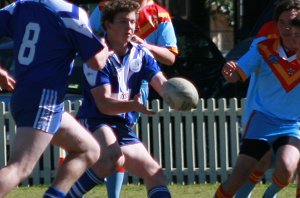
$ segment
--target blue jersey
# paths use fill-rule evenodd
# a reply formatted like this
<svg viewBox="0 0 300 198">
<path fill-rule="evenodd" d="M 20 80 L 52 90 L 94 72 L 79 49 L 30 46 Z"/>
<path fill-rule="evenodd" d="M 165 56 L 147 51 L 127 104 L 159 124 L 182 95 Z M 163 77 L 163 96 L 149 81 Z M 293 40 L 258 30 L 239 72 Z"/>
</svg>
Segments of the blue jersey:
<svg viewBox="0 0 300 198">
<path fill-rule="evenodd" d="M 49 89 L 57 91 L 58 103 L 62 101 L 66 90 L 68 77 L 71 73 L 73 60 L 77 53 L 85 61 L 92 57 L 103 48 L 99 41 L 93 34 L 88 24 L 88 16 L 84 10 L 63 0 L 20 0 L 0 10 L 0 37 L 6 36 L 10 37 L 14 40 L 16 75 L 16 83 L 15 94 L 21 90 L 23 94 L 19 94 L 20 98 L 25 93 L 36 91 L 40 93 L 42 89 Z"/>
<path fill-rule="evenodd" d="M 139 93 L 143 81 L 150 82 L 152 78 L 160 72 L 160 69 L 156 61 L 150 52 L 146 48 L 130 42 L 126 55 L 120 60 L 115 54 L 109 58 L 107 65 L 100 71 L 91 70 L 87 67 L 84 67 L 84 71 L 86 79 L 86 84 L 84 90 L 84 96 L 83 103 L 77 115 L 78 118 L 82 118 L 99 119 L 99 121 L 109 119 L 110 121 L 114 119 L 130 126 L 136 122 L 137 112 L 129 112 L 120 114 L 113 116 L 103 114 L 98 109 L 91 93 L 91 89 L 107 84 L 111 86 L 112 97 L 119 100 L 132 100 L 135 95 Z"/>
<path fill-rule="evenodd" d="M 298 121 L 300 118 L 300 107 L 299 103 L 300 99 L 300 67 L 296 55 L 289 57 L 287 57 L 279 39 L 266 39 L 255 44 L 238 62 L 240 73 L 243 79 L 245 79 L 255 72 L 255 76 L 252 78 L 248 89 L 247 100 L 247 106 L 250 106 L 246 115 L 248 118 L 250 113 L 249 109 L 259 111 L 270 116 L 282 119 L 283 120 L 291 120 Z M 243 122 L 247 122 L 247 118 Z"/>
</svg>

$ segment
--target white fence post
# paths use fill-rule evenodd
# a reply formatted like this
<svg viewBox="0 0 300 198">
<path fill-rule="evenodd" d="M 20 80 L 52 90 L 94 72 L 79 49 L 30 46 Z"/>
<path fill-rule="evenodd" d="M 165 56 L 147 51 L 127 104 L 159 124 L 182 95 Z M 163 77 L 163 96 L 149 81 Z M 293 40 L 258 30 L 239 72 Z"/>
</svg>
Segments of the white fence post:
<svg viewBox="0 0 300 198">
<path fill-rule="evenodd" d="M 4 102 L 0 102 L 0 167 L 2 167 L 6 165 L 7 163 L 7 137 L 5 121 L 5 116 L 6 112 L 5 110 L 5 106 Z"/>
<path fill-rule="evenodd" d="M 208 145 L 206 139 L 207 137 L 206 132 L 207 124 L 204 120 L 204 114 L 208 111 L 205 109 L 204 100 L 200 98 L 196 111 L 195 109 L 196 123 L 197 127 L 196 128 L 196 132 L 197 138 L 196 142 L 197 148 L 198 165 L 198 169 L 197 174 L 199 179 L 198 179 L 197 183 L 206 183 L 207 179 L 206 179 L 208 167 L 207 169 L 207 149 Z"/>
</svg>

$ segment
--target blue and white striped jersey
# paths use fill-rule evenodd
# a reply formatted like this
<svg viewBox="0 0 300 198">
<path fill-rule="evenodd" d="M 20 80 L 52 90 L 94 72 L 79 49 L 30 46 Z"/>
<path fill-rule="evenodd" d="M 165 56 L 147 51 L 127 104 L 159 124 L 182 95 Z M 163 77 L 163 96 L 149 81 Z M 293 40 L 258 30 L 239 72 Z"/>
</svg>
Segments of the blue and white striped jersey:
<svg viewBox="0 0 300 198">
<path fill-rule="evenodd" d="M 112 97 L 119 100 L 132 100 L 135 95 L 139 93 L 143 81 L 150 82 L 154 76 L 160 72 L 160 68 L 153 56 L 146 48 L 134 43 L 130 43 L 126 54 L 121 60 L 115 54 L 109 58 L 107 65 L 100 71 L 91 70 L 86 66 L 84 66 L 84 71 L 86 80 L 83 103 L 77 115 L 78 118 L 103 119 L 107 118 L 119 120 L 125 121 L 129 126 L 136 122 L 138 116 L 137 112 L 133 112 L 123 113 L 115 116 L 111 116 L 103 114 L 97 109 L 94 99 L 91 93 L 91 89 L 106 84 L 111 84 Z"/>
<path fill-rule="evenodd" d="M 84 10 L 63 0 L 20 0 L 7 6 L 0 10 L 0 38 L 4 36 L 13 38 L 14 42 L 16 74 L 15 74 L 17 83 L 15 93 L 20 89 L 30 89 L 30 91 L 37 90 L 39 91 L 44 88 L 58 91 L 58 98 L 63 99 L 67 84 L 67 79 L 71 72 L 73 65 L 73 61 L 77 53 L 85 62 L 103 48 L 99 41 L 93 33 L 88 25 L 88 16 Z"/>
</svg>

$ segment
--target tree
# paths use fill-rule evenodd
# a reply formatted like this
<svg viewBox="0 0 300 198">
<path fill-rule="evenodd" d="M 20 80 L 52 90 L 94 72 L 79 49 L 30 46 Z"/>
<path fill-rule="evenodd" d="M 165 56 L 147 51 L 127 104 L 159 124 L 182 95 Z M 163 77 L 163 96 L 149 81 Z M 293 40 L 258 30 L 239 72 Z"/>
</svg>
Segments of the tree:
<svg viewBox="0 0 300 198">
<path fill-rule="evenodd" d="M 232 0 L 208 0 L 208 3 L 210 7 L 211 15 L 213 15 L 217 13 L 220 13 L 227 17 L 230 26 L 234 26 L 234 1 Z"/>
</svg>

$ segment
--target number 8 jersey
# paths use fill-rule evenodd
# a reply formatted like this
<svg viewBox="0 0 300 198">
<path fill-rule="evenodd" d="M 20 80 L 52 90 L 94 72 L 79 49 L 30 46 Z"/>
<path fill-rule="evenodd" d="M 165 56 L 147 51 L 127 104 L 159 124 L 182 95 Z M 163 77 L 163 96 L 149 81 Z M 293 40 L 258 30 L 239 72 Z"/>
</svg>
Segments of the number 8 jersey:
<svg viewBox="0 0 300 198">
<path fill-rule="evenodd" d="M 57 91 L 58 101 L 62 102 L 66 90 L 68 77 L 71 74 L 73 61 L 77 53 L 85 62 L 103 48 L 98 40 L 93 34 L 88 24 L 88 18 L 86 12 L 82 9 L 78 7 L 61 0 L 20 0 L 0 10 L 0 38 L 4 36 L 11 37 L 14 41 L 14 55 L 16 71 L 15 75 L 17 83 L 15 91 L 22 90 L 23 93 L 36 91 L 39 92 L 43 89 L 48 89 Z"/>
</svg>

